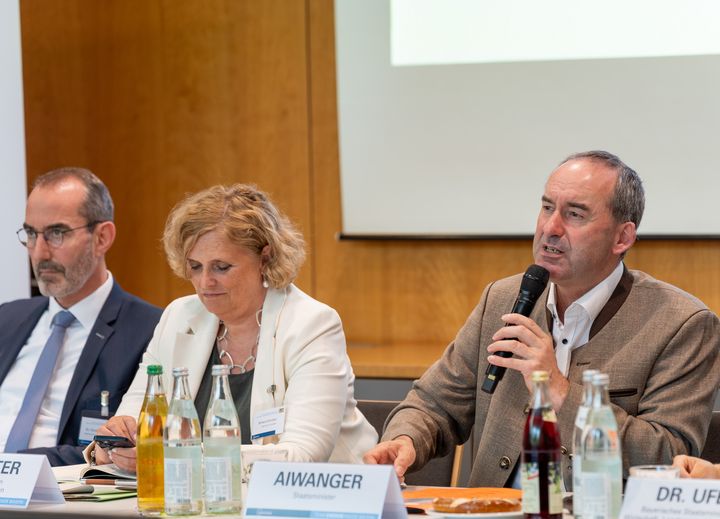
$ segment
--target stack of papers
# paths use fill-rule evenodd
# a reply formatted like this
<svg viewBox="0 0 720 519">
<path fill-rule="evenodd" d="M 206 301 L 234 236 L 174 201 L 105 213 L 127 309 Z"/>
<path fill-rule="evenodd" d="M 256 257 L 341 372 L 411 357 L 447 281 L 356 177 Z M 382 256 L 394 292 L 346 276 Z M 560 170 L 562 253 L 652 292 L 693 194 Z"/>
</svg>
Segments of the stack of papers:
<svg viewBox="0 0 720 519">
<path fill-rule="evenodd" d="M 131 482 L 136 486 L 136 474 L 125 471 L 121 469 L 114 464 L 103 465 L 87 466 L 80 471 L 80 476 L 81 480 L 108 480 L 120 482 Z"/>
<path fill-rule="evenodd" d="M 59 483 L 60 488 L 66 501 L 91 501 L 100 502 L 133 497 L 137 497 L 137 491 L 131 489 L 119 488 L 112 485 L 89 485 L 76 481 L 64 481 Z"/>
<path fill-rule="evenodd" d="M 94 466 L 85 466 L 80 472 L 80 480 L 59 480 L 59 486 L 64 496 L 67 501 L 93 501 L 98 502 L 133 497 L 137 496 L 137 483 L 135 474 L 124 471 L 113 464 Z"/>
</svg>

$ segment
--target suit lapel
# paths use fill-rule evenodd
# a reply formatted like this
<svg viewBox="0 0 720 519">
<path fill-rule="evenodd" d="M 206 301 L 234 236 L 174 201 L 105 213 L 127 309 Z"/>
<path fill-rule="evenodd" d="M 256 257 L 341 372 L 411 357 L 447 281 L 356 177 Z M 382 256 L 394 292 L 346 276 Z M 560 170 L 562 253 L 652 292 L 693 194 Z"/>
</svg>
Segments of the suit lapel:
<svg viewBox="0 0 720 519">
<path fill-rule="evenodd" d="M 80 356 L 67 392 L 60 419 L 58 430 L 58 439 L 60 439 L 71 414 L 77 405 L 77 401 L 87 381 L 93 373 L 96 363 L 108 340 L 114 333 L 114 325 L 124 301 L 124 293 L 115 281 L 113 287 L 96 320 Z"/>
<path fill-rule="evenodd" d="M 269 387 L 263 387 L 259 384 L 253 382 L 253 392 L 251 398 L 252 406 L 256 409 L 263 406 L 255 405 L 263 401 L 269 404 L 274 396 L 280 403 L 284 399 L 285 385 L 284 377 L 273 375 L 284 373 L 284 367 L 281 362 L 278 366 L 273 359 L 283 359 L 275 350 L 276 342 L 274 338 L 282 311 L 285 304 L 290 287 L 281 290 L 270 288 L 267 292 L 263 307 L 258 349 L 256 355 L 256 360 L 254 381 L 267 381 L 275 384 L 274 393 L 268 392 Z"/>
<path fill-rule="evenodd" d="M 591 327 L 588 343 L 577 348 L 572 352 L 571 364 L 581 369 L 570 370 L 569 379 L 573 382 L 581 383 L 582 373 L 585 369 L 601 369 L 612 355 L 625 345 L 615 340 L 609 340 L 603 339 L 603 330 L 605 326 L 618 312 L 629 296 L 633 283 L 633 275 L 625 268 L 621 279 L 612 295 L 595 320 Z"/>
<path fill-rule="evenodd" d="M 23 318 L 17 326 L 9 326 L 4 330 L 0 336 L 0 385 L 4 380 L 12 366 L 15 362 L 21 350 L 32 333 L 38 321 L 43 313 L 48 307 L 49 302 L 48 298 L 38 298 L 38 304 L 32 311 Z"/>
<path fill-rule="evenodd" d="M 192 395 L 196 395 L 201 384 L 207 362 L 210 357 L 212 348 L 214 347 L 219 325 L 219 319 L 213 314 L 209 312 L 199 303 L 199 311 L 188 317 L 186 330 L 176 333 L 171 369 L 164 376 L 165 388 L 170 396 L 172 391 L 172 367 L 189 367 L 189 388 Z"/>
<path fill-rule="evenodd" d="M 621 307 L 629 295 L 632 288 L 633 280 L 632 274 L 628 271 L 627 267 L 623 266 L 623 273 L 620 280 L 613 293 L 592 324 L 589 334 L 589 339 L 591 339 L 608 323 Z"/>
</svg>

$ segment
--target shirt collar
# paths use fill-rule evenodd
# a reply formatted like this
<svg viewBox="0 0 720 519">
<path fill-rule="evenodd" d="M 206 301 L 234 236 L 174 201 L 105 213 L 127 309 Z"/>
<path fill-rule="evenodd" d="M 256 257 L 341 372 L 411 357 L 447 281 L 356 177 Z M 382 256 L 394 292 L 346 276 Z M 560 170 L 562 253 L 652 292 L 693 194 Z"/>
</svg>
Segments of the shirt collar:
<svg viewBox="0 0 720 519">
<path fill-rule="evenodd" d="M 577 305 L 583 308 L 587 314 L 591 322 L 597 317 L 602 309 L 607 303 L 618 284 L 622 276 L 624 269 L 624 265 L 621 260 L 611 274 L 602 281 L 571 304 L 567 310 Z M 546 306 L 556 321 L 560 320 L 557 312 L 556 293 L 556 285 L 552 282 L 550 285 Z"/>
<path fill-rule="evenodd" d="M 92 329 L 103 306 L 112 289 L 113 283 L 113 275 L 108 270 L 108 276 L 105 282 L 89 295 L 66 310 L 71 312 L 82 326 L 88 330 Z M 51 318 L 57 313 L 64 310 L 53 296 L 49 301 L 48 311 Z"/>
</svg>

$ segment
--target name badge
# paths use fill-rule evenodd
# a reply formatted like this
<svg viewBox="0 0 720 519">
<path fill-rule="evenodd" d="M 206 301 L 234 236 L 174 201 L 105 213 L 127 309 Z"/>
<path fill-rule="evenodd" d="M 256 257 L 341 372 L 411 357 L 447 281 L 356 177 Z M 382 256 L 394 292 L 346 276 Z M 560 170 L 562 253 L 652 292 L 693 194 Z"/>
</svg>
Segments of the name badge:
<svg viewBox="0 0 720 519">
<path fill-rule="evenodd" d="M 93 440 L 94 435 L 98 428 L 106 423 L 110 416 L 103 417 L 99 416 L 99 411 L 88 411 L 86 410 L 81 412 L 81 421 L 78 436 L 78 445 L 89 445 Z"/>
<path fill-rule="evenodd" d="M 254 440 L 269 436 L 278 435 L 284 432 L 285 412 L 285 407 L 283 406 L 256 413 L 253 417 L 251 427 L 251 440 Z"/>
<path fill-rule="evenodd" d="M 19 509 L 26 508 L 31 502 L 64 503 L 64 499 L 48 461 L 46 455 L 14 454 L 0 454 L 0 508 L 10 508 Z"/>
<path fill-rule="evenodd" d="M 627 484 L 625 495 L 619 519 L 640 519 L 684 517 L 696 519 L 702 517 L 708 518 L 720 516 L 720 480 L 690 479 L 662 479 L 629 477 Z"/>
<path fill-rule="evenodd" d="M 406 519 L 407 514 L 397 477 L 391 465 L 361 465 L 325 463 L 295 463 L 256 461 L 251 475 L 244 518 L 287 518 L 310 517 L 318 519 Z"/>
</svg>

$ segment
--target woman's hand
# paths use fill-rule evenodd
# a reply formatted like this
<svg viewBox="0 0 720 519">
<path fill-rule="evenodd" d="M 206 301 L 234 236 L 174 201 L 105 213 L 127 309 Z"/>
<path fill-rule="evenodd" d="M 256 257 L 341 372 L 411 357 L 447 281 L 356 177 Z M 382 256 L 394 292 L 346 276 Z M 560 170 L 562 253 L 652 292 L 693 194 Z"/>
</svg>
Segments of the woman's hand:
<svg viewBox="0 0 720 519">
<path fill-rule="evenodd" d="M 132 473 L 136 472 L 136 448 L 117 448 L 106 450 L 95 445 L 95 460 L 97 464 L 104 464 L 115 463 L 119 468 Z M 126 437 L 134 442 L 136 441 L 136 428 L 137 426 L 135 418 L 128 416 L 114 416 L 96 431 L 96 435 L 102 435 L 121 436 Z"/>
<path fill-rule="evenodd" d="M 674 457 L 673 466 L 680 469 L 680 477 L 690 478 L 711 479 L 720 479 L 720 465 L 713 465 L 711 462 L 695 457 L 683 455 L 679 455 Z"/>
</svg>

